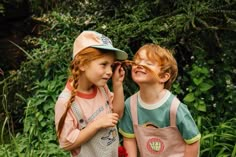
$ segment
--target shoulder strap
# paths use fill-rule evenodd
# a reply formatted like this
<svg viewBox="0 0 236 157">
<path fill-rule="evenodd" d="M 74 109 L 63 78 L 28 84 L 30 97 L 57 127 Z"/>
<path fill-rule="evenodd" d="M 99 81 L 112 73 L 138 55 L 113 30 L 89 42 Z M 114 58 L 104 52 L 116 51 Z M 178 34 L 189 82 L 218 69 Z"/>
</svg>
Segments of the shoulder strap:
<svg viewBox="0 0 236 157">
<path fill-rule="evenodd" d="M 108 111 L 106 112 L 111 113 L 112 113 L 112 110 L 109 104 L 110 104 L 109 101 L 108 93 L 106 92 L 105 87 L 101 87 L 98 89 L 100 89 L 106 100 L 105 108 L 106 107 L 107 108 L 108 106 Z"/>
<path fill-rule="evenodd" d="M 77 120 L 78 125 L 79 123 L 79 128 L 80 130 L 84 129 L 87 125 L 87 123 L 84 118 L 83 116 L 83 112 L 82 114 L 79 104 L 77 104 L 74 102 L 73 101 L 71 108 Z"/>
<path fill-rule="evenodd" d="M 175 128 L 176 124 L 176 115 L 178 107 L 180 103 L 179 99 L 176 97 L 174 97 L 171 104 L 170 111 L 170 126 L 174 126 Z"/>
<path fill-rule="evenodd" d="M 175 97 L 174 97 L 172 101 L 172 103 L 170 109 L 170 125 L 172 126 L 176 126 L 176 115 L 178 107 L 180 103 L 179 99 Z M 134 124 L 138 124 L 137 113 L 137 93 L 135 93 L 132 97 L 131 95 L 130 102 L 130 108 L 132 119 Z"/>
<path fill-rule="evenodd" d="M 137 114 L 137 93 L 135 93 L 135 94 L 131 96 L 130 101 L 130 107 L 131 115 L 133 122 L 133 124 L 138 124 L 138 120 L 137 117 L 138 119 Z"/>
<path fill-rule="evenodd" d="M 99 88 L 104 96 L 105 96 L 107 103 L 109 103 L 108 100 L 109 100 L 108 95 L 105 90 L 105 87 L 101 87 Z"/>
<path fill-rule="evenodd" d="M 87 125 L 88 123 L 85 119 L 84 115 L 80 107 L 80 105 L 74 102 L 73 101 L 71 108 L 77 120 L 78 125 L 79 123 L 79 128 L 80 130 L 84 129 Z M 99 88 L 104 96 L 105 96 L 106 100 L 106 103 L 109 104 L 108 100 L 108 96 L 105 90 L 105 87 L 100 87 L 102 88 Z"/>
</svg>

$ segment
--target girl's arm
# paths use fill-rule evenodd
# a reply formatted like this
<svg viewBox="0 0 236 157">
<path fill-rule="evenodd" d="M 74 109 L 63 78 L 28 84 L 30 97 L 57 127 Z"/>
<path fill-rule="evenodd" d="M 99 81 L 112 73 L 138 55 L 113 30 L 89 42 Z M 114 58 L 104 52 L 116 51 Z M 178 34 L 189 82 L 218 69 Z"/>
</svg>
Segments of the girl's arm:
<svg viewBox="0 0 236 157">
<path fill-rule="evenodd" d="M 199 153 L 200 149 L 200 142 L 198 141 L 192 144 L 186 144 L 185 153 L 184 157 L 198 157 L 200 152 Z"/>
<path fill-rule="evenodd" d="M 123 115 L 124 107 L 124 98 L 123 85 L 123 81 L 125 76 L 125 72 L 123 68 L 122 68 L 120 64 L 118 64 L 113 74 L 112 81 L 114 97 L 113 100 L 113 112 L 117 113 L 118 114 L 119 114 L 120 119 Z"/>
<path fill-rule="evenodd" d="M 128 155 L 128 157 L 137 157 L 137 148 L 136 139 L 134 138 L 125 138 L 124 136 L 123 140 L 123 144 L 125 148 Z"/>
<path fill-rule="evenodd" d="M 110 114 L 105 114 L 105 115 L 100 117 L 96 120 L 94 121 L 90 124 L 80 131 L 79 135 L 76 140 L 73 144 L 69 145 L 66 147 L 63 148 L 66 150 L 71 150 L 75 149 L 79 147 L 84 143 L 85 143 L 89 140 L 94 137 L 98 130 L 102 129 L 103 128 L 113 127 L 117 124 L 119 117 L 117 113 L 108 113 Z"/>
</svg>

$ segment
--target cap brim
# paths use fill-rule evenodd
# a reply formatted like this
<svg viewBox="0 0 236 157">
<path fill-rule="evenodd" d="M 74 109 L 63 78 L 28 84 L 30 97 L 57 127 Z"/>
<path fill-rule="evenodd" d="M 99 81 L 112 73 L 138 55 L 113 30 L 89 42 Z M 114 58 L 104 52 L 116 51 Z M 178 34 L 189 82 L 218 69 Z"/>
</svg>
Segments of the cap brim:
<svg viewBox="0 0 236 157">
<path fill-rule="evenodd" d="M 109 47 L 106 45 L 92 45 L 94 46 L 90 46 L 90 47 L 99 49 L 110 50 L 115 52 L 117 60 L 126 60 L 128 58 L 128 54 L 126 52 L 119 49 L 113 47 Z"/>
</svg>

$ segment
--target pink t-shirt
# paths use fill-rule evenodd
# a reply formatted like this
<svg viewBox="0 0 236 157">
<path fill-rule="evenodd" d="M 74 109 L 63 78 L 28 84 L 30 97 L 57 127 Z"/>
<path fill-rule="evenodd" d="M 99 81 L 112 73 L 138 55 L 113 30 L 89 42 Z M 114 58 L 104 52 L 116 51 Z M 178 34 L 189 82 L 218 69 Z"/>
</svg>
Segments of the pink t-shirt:
<svg viewBox="0 0 236 157">
<path fill-rule="evenodd" d="M 83 112 L 85 120 L 86 119 L 88 123 L 88 124 L 99 117 L 109 112 L 109 107 L 105 107 L 104 105 L 108 98 L 111 110 L 112 108 L 112 104 L 113 94 L 106 85 L 104 88 L 107 96 L 107 99 L 104 95 L 100 89 L 101 88 L 94 87 L 93 93 L 89 94 L 86 94 L 78 92 L 76 94 L 75 100 L 77 104 L 80 104 L 81 111 Z M 64 126 L 61 133 L 59 141 L 61 149 L 69 146 L 73 144 L 78 137 L 80 132 L 78 125 L 77 120 L 72 110 L 73 109 L 69 109 L 64 124 Z M 57 130 L 60 119 L 66 109 L 66 107 L 70 98 L 72 88 L 70 82 L 68 81 L 65 88 L 61 93 L 59 96 L 55 106 L 55 120 L 56 130 Z M 72 151 L 71 150 L 72 155 L 77 155 L 81 149 L 79 148 Z"/>
</svg>

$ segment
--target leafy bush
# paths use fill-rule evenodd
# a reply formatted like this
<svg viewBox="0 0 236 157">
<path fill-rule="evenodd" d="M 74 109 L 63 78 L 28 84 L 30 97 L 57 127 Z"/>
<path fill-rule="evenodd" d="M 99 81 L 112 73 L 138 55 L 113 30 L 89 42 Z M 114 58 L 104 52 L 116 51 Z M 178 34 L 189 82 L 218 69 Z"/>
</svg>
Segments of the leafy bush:
<svg viewBox="0 0 236 157">
<path fill-rule="evenodd" d="M 235 35 L 235 13 L 232 8 L 235 8 L 236 3 L 232 1 L 221 1 L 209 0 L 204 2 L 179 0 L 175 1 L 113 1 L 95 0 L 79 2 L 69 1 L 58 2 L 55 10 L 41 16 L 45 24 L 41 26 L 41 36 L 37 38 L 26 38 L 25 42 L 35 45 L 34 49 L 24 51 L 28 53 L 28 60 L 22 64 L 20 69 L 9 73 L 0 83 L 2 88 L 1 95 L 4 108 L 5 119 L 1 135 L 9 134 L 10 143 L 1 137 L 0 156 L 68 156 L 68 152 L 59 149 L 54 130 L 54 106 L 57 96 L 64 87 L 68 74 L 68 67 L 71 57 L 73 40 L 82 30 L 91 29 L 105 34 L 111 38 L 115 46 L 127 51 L 130 59 L 140 46 L 145 43 L 152 42 L 165 46 L 173 50 L 179 66 L 179 75 L 171 90 L 182 100 L 187 104 L 202 134 L 201 145 L 201 156 L 234 156 L 236 151 L 235 140 L 235 99 L 235 68 L 234 64 L 236 47 Z M 137 90 L 137 86 L 131 80 L 129 69 L 127 69 L 127 77 L 124 83 L 125 97 L 129 96 Z M 15 132 L 13 125 L 17 122 L 24 126 Z M 54 6 L 48 2 L 48 6 Z"/>
<path fill-rule="evenodd" d="M 232 157 L 236 156 L 236 142 L 235 144 L 236 138 L 236 118 L 233 118 L 224 122 L 219 123 L 219 125 L 217 126 L 213 126 L 209 128 L 207 128 L 205 132 L 202 133 L 201 145 L 202 149 L 201 152 L 201 156 L 208 157 L 224 156 L 228 156 Z"/>
</svg>

